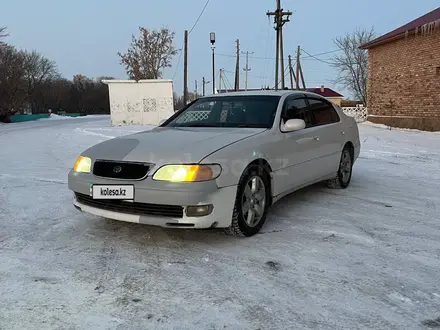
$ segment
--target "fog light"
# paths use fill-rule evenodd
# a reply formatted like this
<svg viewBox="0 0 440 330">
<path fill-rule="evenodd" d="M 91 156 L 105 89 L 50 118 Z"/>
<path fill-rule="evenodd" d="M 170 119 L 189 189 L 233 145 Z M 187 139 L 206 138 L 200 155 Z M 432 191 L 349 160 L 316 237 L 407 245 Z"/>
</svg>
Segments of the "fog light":
<svg viewBox="0 0 440 330">
<path fill-rule="evenodd" d="M 199 217 L 208 215 L 212 213 L 213 209 L 213 205 L 199 205 L 195 206 L 187 206 L 186 209 L 186 215 L 189 217 Z"/>
</svg>

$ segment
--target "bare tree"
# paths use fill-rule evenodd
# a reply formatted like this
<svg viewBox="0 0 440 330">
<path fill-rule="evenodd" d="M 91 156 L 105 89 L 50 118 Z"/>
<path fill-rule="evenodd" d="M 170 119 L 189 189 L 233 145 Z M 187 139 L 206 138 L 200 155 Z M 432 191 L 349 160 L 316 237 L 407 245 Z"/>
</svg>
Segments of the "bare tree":
<svg viewBox="0 0 440 330">
<path fill-rule="evenodd" d="M 351 34 L 347 34 L 343 37 L 338 37 L 333 41 L 342 52 L 334 57 L 332 64 L 338 71 L 339 75 L 333 82 L 347 88 L 347 90 L 366 105 L 367 99 L 368 61 L 368 55 L 367 50 L 361 49 L 359 47 L 375 38 L 375 34 L 374 29 L 368 30 L 362 29 L 358 29 Z"/>
<path fill-rule="evenodd" d="M 47 80 L 59 78 L 55 62 L 48 59 L 41 54 L 34 50 L 33 52 L 24 52 L 25 64 L 24 62 L 26 85 L 26 96 L 29 102 L 33 103 L 33 95 L 36 89 L 43 83 Z"/>
<path fill-rule="evenodd" d="M 3 26 L 0 26 L 0 46 L 5 45 L 4 41 L 3 43 L 2 40 L 2 39 L 10 35 L 6 32 L 7 28 Z"/>
<path fill-rule="evenodd" d="M 171 67 L 171 62 L 172 58 L 177 52 L 173 45 L 173 41 L 175 33 L 166 28 L 162 28 L 159 30 L 153 30 L 151 31 L 139 26 L 140 36 L 138 40 L 133 34 L 132 39 L 131 46 L 125 54 L 117 53 L 121 58 L 121 64 L 124 66 L 129 78 L 137 81 L 143 79 L 157 79 L 162 78 L 163 69 L 167 67 Z"/>
<path fill-rule="evenodd" d="M 183 95 L 177 95 L 177 93 L 173 92 L 173 97 L 174 111 L 179 110 L 185 106 Z M 188 103 L 189 103 L 197 99 L 199 97 L 193 92 L 188 92 Z"/>
<path fill-rule="evenodd" d="M 0 117 L 8 118 L 10 114 L 20 110 L 24 104 L 25 71 L 24 65 L 25 61 L 25 57 L 23 51 L 18 51 L 15 47 L 8 45 L 3 45 L 0 48 Z"/>
</svg>

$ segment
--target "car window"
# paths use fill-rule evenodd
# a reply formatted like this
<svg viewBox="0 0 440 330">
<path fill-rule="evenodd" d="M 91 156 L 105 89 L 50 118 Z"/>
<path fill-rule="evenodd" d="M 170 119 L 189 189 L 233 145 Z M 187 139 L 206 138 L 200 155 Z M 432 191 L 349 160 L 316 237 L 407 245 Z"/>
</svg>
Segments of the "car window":
<svg viewBox="0 0 440 330">
<path fill-rule="evenodd" d="M 280 96 L 266 95 L 238 95 L 234 96 L 217 96 L 200 98 L 174 117 L 168 122 L 163 126 L 180 127 L 249 127 L 268 128 L 272 127 L 279 101 Z"/>
<path fill-rule="evenodd" d="M 312 125 L 312 118 L 305 99 L 303 98 L 295 98 L 291 97 L 291 98 L 286 99 L 284 106 L 282 120 L 285 122 L 290 119 L 300 119 L 304 120 L 306 124 L 306 128 L 311 127 Z"/>
<path fill-rule="evenodd" d="M 308 101 L 313 114 L 314 120 L 314 125 L 321 125 L 333 123 L 337 122 L 340 120 L 338 115 L 336 111 L 331 104 L 327 101 L 310 98 L 308 98 Z"/>
<path fill-rule="evenodd" d="M 190 108 L 189 110 L 183 112 L 183 114 L 176 119 L 176 123 L 183 124 L 183 123 L 196 122 L 202 122 L 208 119 L 209 114 L 213 106 L 213 104 L 207 103 L 202 103 Z"/>
</svg>

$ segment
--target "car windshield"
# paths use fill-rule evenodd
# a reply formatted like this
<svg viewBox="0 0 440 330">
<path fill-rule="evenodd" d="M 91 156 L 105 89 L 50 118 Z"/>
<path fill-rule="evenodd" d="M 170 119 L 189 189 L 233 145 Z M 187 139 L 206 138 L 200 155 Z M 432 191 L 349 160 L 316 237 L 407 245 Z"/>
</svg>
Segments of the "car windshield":
<svg viewBox="0 0 440 330">
<path fill-rule="evenodd" d="M 280 96 L 264 95 L 245 95 L 241 96 L 222 96 L 201 98 L 196 101 L 169 121 L 165 126 L 172 127 L 241 127 L 268 128 L 272 127 Z"/>
</svg>

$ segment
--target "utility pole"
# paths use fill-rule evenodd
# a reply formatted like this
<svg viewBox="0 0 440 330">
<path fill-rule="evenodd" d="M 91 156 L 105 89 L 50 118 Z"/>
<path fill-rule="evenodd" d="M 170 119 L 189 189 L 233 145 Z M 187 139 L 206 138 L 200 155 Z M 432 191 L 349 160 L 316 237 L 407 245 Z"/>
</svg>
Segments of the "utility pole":
<svg viewBox="0 0 440 330">
<path fill-rule="evenodd" d="M 289 65 L 290 80 L 290 84 L 292 91 L 294 88 L 294 84 L 293 82 L 297 80 L 296 76 L 293 70 L 292 62 L 292 58 L 290 54 L 288 57 Z"/>
<path fill-rule="evenodd" d="M 210 34 L 210 40 L 212 52 L 212 93 L 215 94 L 215 55 L 214 51 L 215 47 L 215 34 L 216 33 L 212 32 Z"/>
<path fill-rule="evenodd" d="M 298 44 L 297 51 L 296 68 L 296 78 L 297 76 L 296 83 L 296 88 L 297 90 L 300 89 L 299 81 L 299 77 L 300 71 L 299 73 L 300 65 L 300 47 Z"/>
<path fill-rule="evenodd" d="M 302 84 L 303 86 L 304 91 L 306 88 L 304 77 L 302 67 L 300 63 L 299 62 L 300 73 Z"/>
<path fill-rule="evenodd" d="M 277 7 L 274 12 L 267 12 L 267 16 L 274 16 L 274 20 L 276 33 L 276 53 L 275 76 L 275 89 L 278 90 L 279 81 L 278 77 L 279 71 L 279 61 L 281 56 L 281 73 L 282 77 L 281 81 L 282 83 L 282 87 L 284 90 L 284 65 L 283 42 L 283 38 L 282 29 L 285 23 L 290 21 L 289 18 L 292 14 L 292 12 L 284 12 L 281 6 L 281 0 L 276 0 Z M 288 18 L 283 18 L 286 16 Z"/>
<path fill-rule="evenodd" d="M 195 97 L 196 99 L 198 95 L 198 91 L 197 80 L 195 80 Z"/>
<path fill-rule="evenodd" d="M 285 88 L 285 77 L 284 60 L 283 41 L 283 32 L 282 27 L 281 25 L 279 33 L 280 43 L 280 62 L 281 66 L 280 70 L 281 74 L 281 89 L 284 90 Z"/>
<path fill-rule="evenodd" d="M 218 91 L 220 94 L 221 87 L 222 73 L 222 69 L 220 69 L 219 72 L 219 84 Z"/>
<path fill-rule="evenodd" d="M 302 86 L 304 87 L 302 87 L 305 91 L 306 87 L 303 72 L 300 60 L 300 55 L 301 51 L 300 46 L 298 46 L 297 53 L 296 73 L 296 89 L 300 89 L 300 79 L 301 77 Z"/>
<path fill-rule="evenodd" d="M 210 83 L 210 81 L 206 81 L 205 78 L 205 77 L 202 78 L 203 92 L 203 96 L 205 96 L 205 85 L 209 83 Z"/>
<path fill-rule="evenodd" d="M 239 62 L 240 50 L 239 39 L 237 39 L 236 42 L 236 61 L 235 78 L 235 84 L 234 88 L 236 92 L 237 91 L 239 90 Z"/>
<path fill-rule="evenodd" d="M 246 65 L 244 69 L 242 69 L 246 72 L 245 79 L 245 89 L 247 92 L 248 84 L 248 72 L 251 71 L 251 70 L 248 65 L 248 62 L 249 54 L 254 54 L 254 52 L 249 53 L 249 51 L 244 52 L 246 53 L 242 52 L 244 54 L 246 54 Z"/>
<path fill-rule="evenodd" d="M 186 29 L 184 32 L 184 94 L 183 96 L 184 100 L 184 105 L 186 106 L 188 99 L 188 78 L 187 74 L 188 66 L 187 68 L 188 62 L 187 64 L 188 46 L 188 32 Z"/>
<path fill-rule="evenodd" d="M 223 69 L 220 69 L 219 74 L 219 89 L 218 91 L 220 94 L 221 90 L 223 75 Z"/>
</svg>

